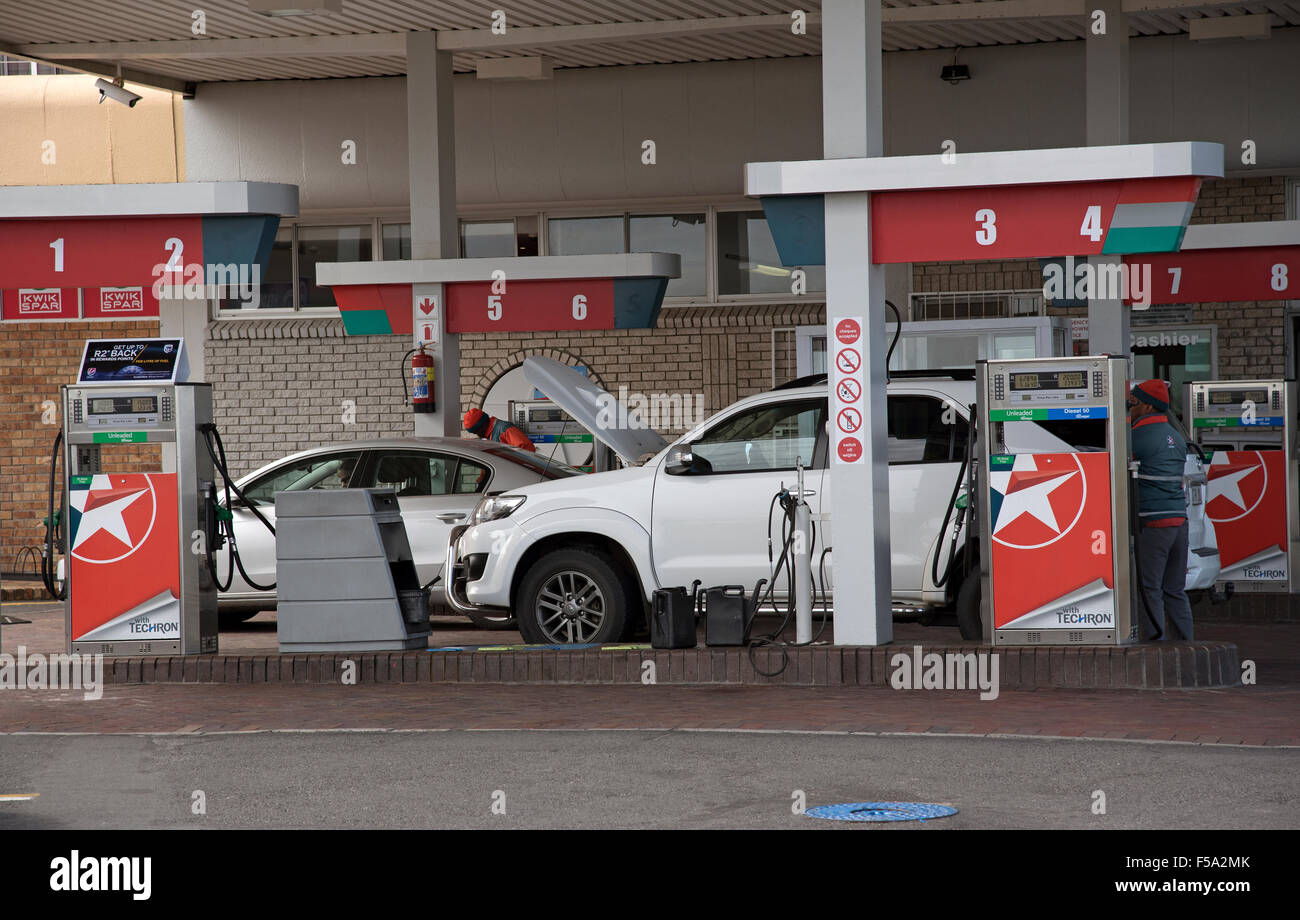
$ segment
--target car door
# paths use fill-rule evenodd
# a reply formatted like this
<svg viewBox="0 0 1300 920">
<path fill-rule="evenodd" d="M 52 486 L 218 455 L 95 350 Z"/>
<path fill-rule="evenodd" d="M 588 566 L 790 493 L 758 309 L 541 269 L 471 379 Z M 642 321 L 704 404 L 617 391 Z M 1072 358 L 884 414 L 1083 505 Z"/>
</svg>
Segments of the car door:
<svg viewBox="0 0 1300 920">
<path fill-rule="evenodd" d="M 753 404 L 715 422 L 692 442 L 692 451 L 708 471 L 670 476 L 662 463 L 656 474 L 652 510 L 652 545 L 656 575 L 664 586 L 689 585 L 698 578 L 705 587 L 736 584 L 751 588 L 761 578 L 770 578 L 772 565 L 768 557 L 768 514 L 773 498 L 782 487 L 795 487 L 797 457 L 806 462 L 805 487 L 816 493 L 808 502 L 817 513 L 824 471 L 823 429 L 827 407 L 825 397 L 806 397 Z M 772 511 L 773 562 L 780 555 L 781 513 L 779 504 Z M 786 584 L 777 584 L 776 595 L 785 596 Z"/>
<path fill-rule="evenodd" d="M 940 538 L 939 532 L 966 449 L 968 422 L 956 403 L 937 392 L 913 391 L 887 394 L 891 568 L 892 591 L 895 597 L 919 600 L 924 587 L 930 582 L 929 562 Z M 832 508 L 830 476 L 822 489 L 823 507 Z M 834 553 L 826 561 L 827 590 L 832 589 Z M 833 545 L 830 519 L 824 521 L 825 545 Z M 940 551 L 940 567 L 947 565 L 947 541 Z"/>
<path fill-rule="evenodd" d="M 363 452 L 358 450 L 339 450 L 289 461 L 267 472 L 243 487 L 246 503 L 235 497 L 232 509 L 232 523 L 242 564 L 251 580 L 262 586 L 274 585 L 276 579 L 276 540 L 248 505 L 253 505 L 271 525 L 275 525 L 274 493 L 307 489 L 334 489 L 347 487 L 357 471 Z M 229 590 L 230 595 L 263 592 L 244 580 L 237 568 Z M 227 553 L 224 549 L 218 553 L 218 571 L 223 584 L 228 572 Z"/>
<path fill-rule="evenodd" d="M 486 464 L 453 453 L 413 448 L 374 450 L 359 485 L 366 487 L 393 488 L 396 493 L 417 573 L 422 584 L 430 581 L 441 571 L 451 530 L 455 525 L 465 523 L 491 478 L 492 471 Z"/>
</svg>

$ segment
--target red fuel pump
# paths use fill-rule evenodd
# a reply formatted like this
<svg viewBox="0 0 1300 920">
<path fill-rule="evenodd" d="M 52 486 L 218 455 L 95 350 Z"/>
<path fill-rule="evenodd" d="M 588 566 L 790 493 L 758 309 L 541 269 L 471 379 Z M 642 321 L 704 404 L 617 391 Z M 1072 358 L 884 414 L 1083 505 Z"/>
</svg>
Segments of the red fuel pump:
<svg viewBox="0 0 1300 920">
<path fill-rule="evenodd" d="M 413 410 L 417 413 L 430 413 L 435 411 L 436 407 L 434 392 L 435 375 L 433 359 L 421 345 L 412 358 L 411 363 L 412 398 Z"/>
</svg>

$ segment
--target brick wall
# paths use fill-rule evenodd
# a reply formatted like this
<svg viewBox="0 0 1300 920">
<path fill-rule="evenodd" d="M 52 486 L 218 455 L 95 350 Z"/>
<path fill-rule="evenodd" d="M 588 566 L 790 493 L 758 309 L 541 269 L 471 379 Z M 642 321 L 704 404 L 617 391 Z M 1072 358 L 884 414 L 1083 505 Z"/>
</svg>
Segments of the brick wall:
<svg viewBox="0 0 1300 920">
<path fill-rule="evenodd" d="M 1256 302 L 1206 303 L 1193 305 L 1194 322 L 1218 325 L 1218 377 L 1223 379 L 1285 376 L 1285 356 L 1284 301 L 1260 301 Z M 1193 224 L 1284 220 L 1286 216 L 1286 179 L 1280 176 L 1228 178 L 1204 182 L 1191 218 Z"/>
<path fill-rule="evenodd" d="M 206 347 L 207 379 L 214 387 L 214 418 L 222 433 L 232 474 L 242 475 L 294 451 L 324 443 L 413 434 L 412 413 L 404 403 L 400 361 L 408 346 L 405 336 L 345 336 L 340 320 L 228 320 L 209 325 Z M 656 329 L 516 334 L 465 334 L 461 336 L 461 402 L 464 407 L 481 405 L 489 389 L 502 375 L 533 353 L 587 366 L 594 381 L 615 393 L 622 384 L 629 392 L 703 394 L 706 415 L 773 384 L 772 329 L 825 322 L 823 303 L 665 309 Z M 789 332 L 788 357 L 778 366 L 778 383 L 794 375 L 793 337 Z M 344 423 L 345 400 L 355 401 L 355 418 Z"/>
<path fill-rule="evenodd" d="M 461 399 L 464 406 L 480 406 L 495 380 L 532 353 L 549 356 L 570 364 L 583 363 L 597 383 L 615 394 L 620 386 L 627 386 L 629 392 L 703 394 L 706 416 L 738 399 L 771 388 L 773 379 L 772 329 L 824 322 L 825 310 L 822 302 L 790 305 L 734 306 L 665 309 L 660 315 L 657 328 L 600 332 L 557 332 L 504 335 L 478 333 L 461 335 Z M 793 377 L 792 345 L 789 359 L 778 367 L 777 383 Z M 665 434 L 680 432 L 681 428 L 664 430 Z"/>
<path fill-rule="evenodd" d="M 206 346 L 207 378 L 214 388 L 214 420 L 221 431 L 232 475 L 239 476 L 295 451 L 338 441 L 412 435 L 412 411 L 404 403 L 401 357 L 410 346 L 405 336 L 345 336 L 340 319 L 268 321 L 222 321 L 209 325 Z"/>
<path fill-rule="evenodd" d="M 30 555 L 23 552 L 23 547 L 39 547 L 45 536 L 41 520 L 46 516 L 50 452 L 61 422 L 59 386 L 74 381 L 86 338 L 147 337 L 159 335 L 157 321 L 99 323 L 71 322 L 7 323 L 0 327 L 0 560 L 0 568 L 11 571 L 20 570 L 32 571 Z M 122 472 L 156 469 L 160 461 L 158 446 L 106 445 L 101 452 L 105 465 Z"/>
</svg>

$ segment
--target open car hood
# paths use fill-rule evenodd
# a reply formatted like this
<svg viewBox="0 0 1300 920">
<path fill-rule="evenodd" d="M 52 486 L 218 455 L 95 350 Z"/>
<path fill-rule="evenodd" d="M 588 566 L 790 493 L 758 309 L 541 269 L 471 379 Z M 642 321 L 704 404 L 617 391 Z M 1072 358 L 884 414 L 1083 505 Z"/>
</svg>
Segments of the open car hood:
<svg viewBox="0 0 1300 920">
<path fill-rule="evenodd" d="M 636 464 L 646 456 L 656 454 L 669 444 L 658 432 L 642 424 L 638 414 L 632 413 L 613 396 L 571 367 L 551 358 L 534 356 L 526 359 L 523 365 L 525 379 L 544 394 L 619 456 L 625 463 Z"/>
</svg>

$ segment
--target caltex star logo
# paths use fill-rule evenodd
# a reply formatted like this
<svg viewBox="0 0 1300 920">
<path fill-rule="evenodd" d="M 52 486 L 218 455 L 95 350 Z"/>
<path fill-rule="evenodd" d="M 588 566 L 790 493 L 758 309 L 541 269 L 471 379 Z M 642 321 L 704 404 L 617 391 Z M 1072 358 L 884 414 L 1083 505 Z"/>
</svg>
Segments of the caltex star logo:
<svg viewBox="0 0 1300 920">
<path fill-rule="evenodd" d="M 1008 547 L 1023 549 L 1036 549 L 1056 542 L 1069 533 L 1082 514 L 1086 498 L 1086 476 L 1076 457 L 1072 454 L 1047 456 L 1017 455 L 1011 470 L 994 470 L 989 475 L 994 523 L 993 540 Z"/>
<path fill-rule="evenodd" d="M 152 529 L 156 511 L 156 504 L 152 486 L 127 485 L 124 477 L 100 474 L 92 477 L 87 488 L 74 483 L 68 497 L 71 521 L 71 551 L 73 556 L 90 563 L 114 562 L 129 556 L 145 541 Z"/>
<path fill-rule="evenodd" d="M 1216 452 L 1207 472 L 1207 494 L 1206 513 L 1210 520 L 1222 523 L 1236 520 L 1250 514 L 1262 499 L 1267 489 L 1268 477 L 1264 458 L 1259 452 L 1245 453 Z"/>
</svg>

